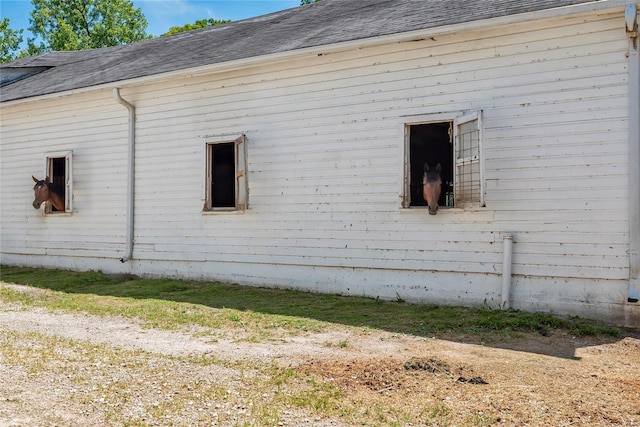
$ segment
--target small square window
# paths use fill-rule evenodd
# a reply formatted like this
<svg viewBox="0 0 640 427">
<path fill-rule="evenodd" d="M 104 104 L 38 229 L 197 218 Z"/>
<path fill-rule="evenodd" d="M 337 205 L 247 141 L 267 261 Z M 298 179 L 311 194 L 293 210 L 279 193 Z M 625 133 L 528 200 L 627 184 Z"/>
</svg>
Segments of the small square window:
<svg viewBox="0 0 640 427">
<path fill-rule="evenodd" d="M 206 154 L 205 211 L 217 211 L 246 210 L 248 190 L 246 176 L 246 156 L 245 143 L 246 139 L 243 135 L 234 140 L 210 142 L 206 144 Z"/>
</svg>

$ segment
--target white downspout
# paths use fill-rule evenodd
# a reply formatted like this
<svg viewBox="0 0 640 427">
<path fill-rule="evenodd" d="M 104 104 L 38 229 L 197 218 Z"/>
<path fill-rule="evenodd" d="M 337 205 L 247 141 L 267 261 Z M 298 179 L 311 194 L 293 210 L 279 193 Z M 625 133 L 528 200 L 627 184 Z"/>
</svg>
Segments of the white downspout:
<svg viewBox="0 0 640 427">
<path fill-rule="evenodd" d="M 513 236 L 510 232 L 503 235 L 503 254 L 502 277 L 501 303 L 500 308 L 507 311 L 510 307 L 510 298 L 512 275 L 512 258 Z"/>
<path fill-rule="evenodd" d="M 638 303 L 640 295 L 640 62 L 637 11 L 636 5 L 628 5 L 625 10 L 626 31 L 629 37 L 629 90 L 628 94 L 629 104 L 629 238 L 629 279 L 628 302 Z"/>
<path fill-rule="evenodd" d="M 128 126 L 128 156 L 127 179 L 127 192 L 126 243 L 126 250 L 125 254 L 120 260 L 123 264 L 132 258 L 134 241 L 134 186 L 135 182 L 134 178 L 135 152 L 135 107 L 130 103 L 121 97 L 119 88 L 113 88 L 113 95 L 115 100 L 127 108 L 129 113 Z"/>
</svg>

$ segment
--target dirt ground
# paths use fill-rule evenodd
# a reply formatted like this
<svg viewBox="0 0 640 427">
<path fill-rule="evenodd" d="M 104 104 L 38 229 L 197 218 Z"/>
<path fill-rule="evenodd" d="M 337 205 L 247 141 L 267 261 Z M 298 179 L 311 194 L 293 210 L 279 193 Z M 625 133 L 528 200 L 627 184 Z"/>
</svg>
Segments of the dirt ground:
<svg viewBox="0 0 640 427">
<path fill-rule="evenodd" d="M 578 338 L 557 333 L 547 337 L 532 334 L 494 343 L 476 343 L 394 334 L 381 331 L 337 326 L 327 332 L 282 337 L 266 342 L 245 342 L 232 339 L 210 339 L 194 330 L 171 331 L 148 329 L 123 318 L 79 315 L 13 305 L 0 305 L 0 426 L 216 425 L 346 426 L 352 425 L 441 426 L 482 426 L 486 425 L 531 426 L 640 426 L 640 339 L 634 336 L 615 339 Z M 308 403 L 300 402 L 302 394 L 295 387 L 307 388 L 315 395 Z"/>
</svg>

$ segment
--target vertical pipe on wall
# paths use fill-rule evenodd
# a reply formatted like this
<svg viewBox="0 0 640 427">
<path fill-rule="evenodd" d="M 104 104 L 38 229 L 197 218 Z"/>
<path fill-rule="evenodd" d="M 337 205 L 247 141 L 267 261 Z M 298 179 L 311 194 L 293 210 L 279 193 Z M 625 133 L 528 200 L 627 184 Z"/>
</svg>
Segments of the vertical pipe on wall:
<svg viewBox="0 0 640 427">
<path fill-rule="evenodd" d="M 135 161 L 134 157 L 135 153 L 135 107 L 130 103 L 122 98 L 120 94 L 119 88 L 113 88 L 113 95 L 115 100 L 127 108 L 129 113 L 128 118 L 128 156 L 127 179 L 127 191 L 126 246 L 126 250 L 125 254 L 120 260 L 123 264 L 131 259 L 133 254 L 134 232 L 134 169 Z"/>
<path fill-rule="evenodd" d="M 503 235 L 503 253 L 502 276 L 501 304 L 500 309 L 506 310 L 510 308 L 510 296 L 512 276 L 512 258 L 513 236 L 510 232 Z"/>
<path fill-rule="evenodd" d="M 636 5 L 628 5 L 625 10 L 625 19 L 626 29 L 629 39 L 629 48 L 628 52 L 629 64 L 629 90 L 628 94 L 629 104 L 629 217 L 629 281 L 628 302 L 638 303 L 640 295 L 640 61 L 637 12 Z"/>
</svg>

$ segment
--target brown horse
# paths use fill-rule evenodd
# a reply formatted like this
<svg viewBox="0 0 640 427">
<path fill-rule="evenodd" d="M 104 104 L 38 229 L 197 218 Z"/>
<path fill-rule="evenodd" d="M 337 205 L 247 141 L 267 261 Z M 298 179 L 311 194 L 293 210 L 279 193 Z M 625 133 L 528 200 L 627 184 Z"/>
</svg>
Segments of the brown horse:
<svg viewBox="0 0 640 427">
<path fill-rule="evenodd" d="M 439 207 L 438 202 L 440 197 L 442 180 L 440 175 L 441 167 L 440 162 L 436 165 L 435 169 L 431 169 L 426 162 L 424 166 L 423 185 L 423 196 L 428 206 L 429 215 L 436 215 Z"/>
<path fill-rule="evenodd" d="M 33 207 L 38 210 L 43 202 L 48 202 L 58 211 L 65 212 L 65 203 L 64 192 L 61 187 L 51 182 L 48 176 L 43 180 L 38 180 L 36 177 L 32 176 L 33 181 L 37 184 L 34 185 L 34 196 Z"/>
</svg>

